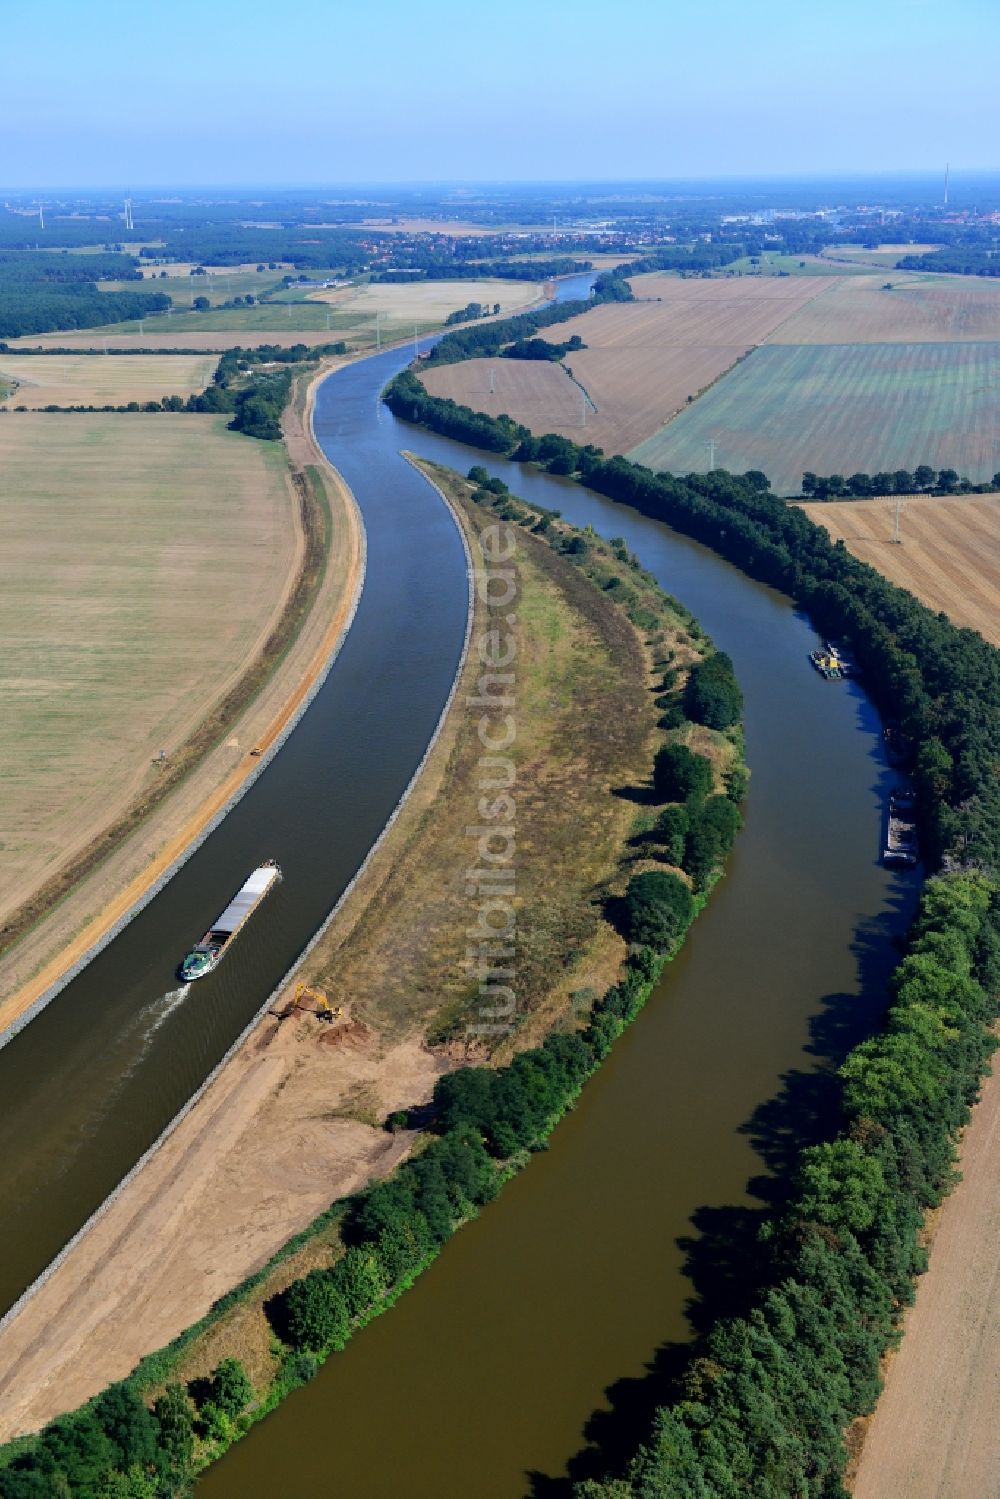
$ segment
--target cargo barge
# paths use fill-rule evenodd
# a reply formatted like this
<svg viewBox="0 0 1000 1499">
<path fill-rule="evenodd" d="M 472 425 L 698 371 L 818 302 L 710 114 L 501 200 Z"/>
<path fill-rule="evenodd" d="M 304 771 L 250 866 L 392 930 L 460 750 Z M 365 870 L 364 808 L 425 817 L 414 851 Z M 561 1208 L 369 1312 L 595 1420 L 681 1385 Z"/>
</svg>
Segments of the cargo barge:
<svg viewBox="0 0 1000 1499">
<path fill-rule="evenodd" d="M 282 875 L 275 861 L 267 861 L 253 871 L 225 909 L 198 943 L 185 956 L 178 969 L 178 976 L 186 983 L 205 976 L 215 969 L 257 907 Z"/>
</svg>

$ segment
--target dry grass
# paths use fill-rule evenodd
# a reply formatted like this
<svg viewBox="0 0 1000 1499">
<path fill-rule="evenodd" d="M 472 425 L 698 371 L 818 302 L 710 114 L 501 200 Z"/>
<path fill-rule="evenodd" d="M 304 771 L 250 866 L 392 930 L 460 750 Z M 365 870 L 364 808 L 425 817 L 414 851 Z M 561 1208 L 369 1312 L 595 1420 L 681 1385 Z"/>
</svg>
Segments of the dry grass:
<svg viewBox="0 0 1000 1499">
<path fill-rule="evenodd" d="M 380 313 L 386 325 L 422 323 L 442 324 L 449 314 L 474 302 L 488 304 L 491 308 L 499 302 L 503 315 L 509 315 L 538 301 L 543 293 L 540 283 L 485 279 L 481 280 L 421 281 L 412 283 L 372 283 L 347 288 L 322 290 L 311 293 L 308 300 L 334 306 L 338 313 L 346 313 L 373 320 L 376 312 Z"/>
<path fill-rule="evenodd" d="M 0 630 L 5 641 L 2 688 L 6 705 L 0 736 L 4 781 L 0 913 L 9 913 L 155 779 L 151 756 L 180 745 L 238 677 L 266 637 L 280 609 L 296 557 L 296 527 L 282 450 L 226 432 L 224 419 L 200 416 L 27 414 L 0 421 L 0 460 L 6 480 L 0 505 Z"/>
<path fill-rule="evenodd" d="M 895 503 L 887 500 L 810 504 L 803 507 L 813 520 L 826 527 L 834 539 L 843 539 L 852 553 L 875 567 L 891 581 L 912 592 L 933 610 L 945 612 L 956 625 L 972 627 L 994 644 L 1000 645 L 1000 495 L 950 499 L 915 498 L 902 501 L 901 545 L 893 544 Z"/>
<path fill-rule="evenodd" d="M 647 667 L 635 632 L 622 613 L 571 565 L 534 537 L 519 533 L 516 560 L 519 573 L 516 768 L 519 938 L 517 968 L 518 1015 L 521 1025 L 541 1006 L 556 974 L 570 968 L 582 984 L 590 983 L 588 950 L 602 926 L 595 895 L 613 871 L 635 808 L 610 794 L 611 788 L 648 776 L 654 716 L 647 684 Z M 466 828 L 476 822 L 482 748 L 475 732 L 480 710 L 463 706 L 453 712 L 455 744 L 448 770 L 448 794 L 437 803 L 346 943 L 323 942 L 316 959 L 322 987 L 382 1034 L 394 1037 L 429 1027 L 431 1036 L 464 1035 L 467 1020 L 476 1018 L 477 984 L 468 966 L 466 928 L 475 921 L 477 906 L 464 887 L 472 853 Z M 459 505 L 465 501 L 469 486 L 446 470 L 427 468 Z M 467 517 L 475 531 L 494 517 L 472 506 Z"/>
<path fill-rule="evenodd" d="M 505 411 L 538 434 L 557 431 L 578 441 L 590 441 L 610 453 L 626 452 L 653 434 L 753 346 L 761 342 L 784 320 L 830 284 L 823 278 L 745 278 L 737 280 L 684 280 L 659 273 L 632 279 L 638 302 L 606 304 L 542 332 L 550 342 L 563 342 L 578 333 L 588 347 L 567 357 L 567 364 L 592 401 L 583 437 L 580 393 L 558 368 L 540 372 L 522 361 L 478 360 L 425 371 L 427 389 L 494 415 Z M 489 395 L 489 367 L 496 368 L 497 395 Z"/>
<path fill-rule="evenodd" d="M 0 404 L 9 408 L 23 404 L 33 409 L 50 405 L 115 405 L 135 401 L 143 402 L 173 395 L 186 396 L 203 389 L 210 381 L 217 361 L 211 356 L 163 355 L 159 356 L 109 357 L 82 354 L 73 356 L 36 356 L 0 354 L 0 380 L 15 386 L 6 400 Z"/>
<path fill-rule="evenodd" d="M 769 336 L 770 343 L 796 344 L 903 343 L 1000 340 L 1000 285 L 985 279 L 892 274 L 892 291 L 884 290 L 886 275 L 842 277 L 829 286 L 822 295 L 802 308 Z"/>
</svg>

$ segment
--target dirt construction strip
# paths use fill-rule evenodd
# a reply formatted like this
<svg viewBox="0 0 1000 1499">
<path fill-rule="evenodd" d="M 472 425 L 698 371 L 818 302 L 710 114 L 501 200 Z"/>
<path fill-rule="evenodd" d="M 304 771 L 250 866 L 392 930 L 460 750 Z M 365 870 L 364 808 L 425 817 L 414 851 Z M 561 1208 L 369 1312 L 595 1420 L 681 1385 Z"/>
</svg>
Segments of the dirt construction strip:
<svg viewBox="0 0 1000 1499">
<path fill-rule="evenodd" d="M 329 371 L 323 368 L 311 382 L 303 423 L 288 434 L 289 456 L 295 466 L 307 461 L 321 467 L 344 515 L 339 517 L 344 537 L 343 580 L 332 597 L 321 594 L 315 603 L 332 609 L 322 635 L 305 664 L 298 662 L 299 676 L 275 714 L 251 739 L 256 753 L 246 753 L 185 817 L 139 872 L 118 888 L 51 959 L 0 1003 L 0 1038 L 8 1038 L 33 1008 L 57 992 L 58 986 L 96 952 L 193 848 L 262 767 L 294 723 L 328 667 L 354 611 L 363 581 L 364 541 L 360 516 L 353 498 L 311 437 L 311 410 L 316 383 Z"/>
<path fill-rule="evenodd" d="M 1000 1070 L 987 1080 L 960 1148 L 961 1183 L 943 1205 L 926 1275 L 919 1281 L 915 1304 L 906 1316 L 902 1344 L 889 1365 L 886 1385 L 867 1433 L 852 1490 L 855 1499 L 995 1499 L 1000 1493 Z"/>
</svg>

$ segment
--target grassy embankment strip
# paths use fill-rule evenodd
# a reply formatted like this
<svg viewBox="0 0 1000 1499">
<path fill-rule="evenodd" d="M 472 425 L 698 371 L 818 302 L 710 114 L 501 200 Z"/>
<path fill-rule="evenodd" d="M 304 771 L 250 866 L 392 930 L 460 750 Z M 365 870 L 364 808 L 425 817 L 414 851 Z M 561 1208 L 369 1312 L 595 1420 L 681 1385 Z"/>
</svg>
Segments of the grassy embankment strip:
<svg viewBox="0 0 1000 1499">
<path fill-rule="evenodd" d="M 149 1400 L 171 1383 L 203 1380 L 226 1358 L 237 1356 L 249 1367 L 256 1393 L 252 1406 L 227 1422 L 203 1406 L 196 1466 L 204 1466 L 307 1376 L 360 1325 L 392 1304 L 458 1226 L 518 1168 L 554 1126 L 622 1029 L 637 1014 L 717 875 L 718 863 L 702 869 L 697 889 L 669 862 L 656 825 L 658 797 L 642 794 L 642 814 L 611 789 L 647 783 L 656 745 L 674 744 L 705 768 L 704 789 L 743 788 L 741 734 L 689 722 L 679 710 L 688 668 L 712 653 L 693 618 L 663 594 L 623 549 L 583 535 L 503 494 L 479 490 L 480 504 L 470 503 L 471 486 L 439 469 L 433 476 L 465 514 L 472 534 L 501 523 L 515 535 L 522 588 L 518 609 L 518 776 L 519 914 L 525 955 L 517 990 L 525 1007 L 510 1035 L 491 1037 L 452 1053 L 483 1062 L 454 1074 L 459 1092 L 477 1079 L 517 1090 L 536 1072 L 545 1087 L 531 1086 L 532 1108 L 504 1124 L 496 1108 L 478 1127 L 454 1118 L 459 1094 L 439 1099 L 431 1134 L 415 1137 L 416 1155 L 385 1183 L 335 1205 L 165 1351 L 144 1361 L 131 1383 Z M 469 807 L 482 795 L 478 720 L 459 695 L 440 796 L 418 811 L 399 857 L 352 928 L 315 952 L 316 972 L 338 976 L 367 1024 L 387 1036 L 394 1027 L 462 1037 L 480 1002 L 470 975 L 459 967 L 466 948 Z M 684 893 L 687 909 L 683 924 L 667 913 L 661 951 L 635 947 L 623 971 L 626 943 L 597 913 L 601 897 L 619 898 L 628 878 L 658 871 Z M 446 898 L 435 908 L 413 871 L 428 870 L 429 888 L 446 884 Z M 392 1223 L 382 1222 L 397 1193 L 418 1195 Z M 295 1313 L 295 1302 L 317 1293 L 319 1323 Z M 370 988 L 356 994 L 362 973 Z M 395 986 L 383 983 L 396 967 Z"/>
<path fill-rule="evenodd" d="M 343 577 L 335 580 L 345 596 L 332 600 L 331 618 L 316 653 L 257 742 L 258 757 L 243 756 L 239 765 L 184 823 L 147 868 L 78 933 L 68 948 L 48 963 L 6 1000 L 1 1018 L 4 1026 L 14 1023 L 116 923 L 176 859 L 260 765 L 270 746 L 281 736 L 336 646 L 359 590 L 361 574 L 361 538 L 352 498 L 328 471 L 309 433 L 308 412 L 317 375 L 296 382 L 303 390 L 290 404 L 285 430 L 289 479 L 303 541 L 298 568 L 279 616 L 253 660 L 213 709 L 171 756 L 157 778 L 109 827 L 105 827 L 5 922 L 0 937 L 0 951 L 7 951 L 49 915 L 175 792 L 187 781 L 269 684 L 299 638 L 328 577 L 329 549 L 334 533 L 343 537 Z M 335 525 L 330 500 L 330 485 L 336 486 L 338 518 Z"/>
</svg>

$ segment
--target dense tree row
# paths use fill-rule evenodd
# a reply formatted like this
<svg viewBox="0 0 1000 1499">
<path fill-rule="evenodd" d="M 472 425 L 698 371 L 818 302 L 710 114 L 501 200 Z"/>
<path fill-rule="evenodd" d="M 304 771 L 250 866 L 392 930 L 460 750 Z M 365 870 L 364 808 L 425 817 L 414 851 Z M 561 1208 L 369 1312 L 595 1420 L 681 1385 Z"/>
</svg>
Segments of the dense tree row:
<svg viewBox="0 0 1000 1499">
<path fill-rule="evenodd" d="M 792 1495 L 829 1499 L 842 1493 L 843 1430 L 854 1417 L 871 1409 L 879 1388 L 879 1365 L 924 1262 L 919 1240 L 922 1215 L 950 1186 L 957 1133 L 966 1120 L 994 1042 L 991 1031 L 1000 987 L 1000 903 L 990 875 L 1000 864 L 1000 654 L 972 631 L 957 629 L 834 543 L 798 509 L 771 497 L 761 474 L 738 477 L 721 472 L 679 479 L 580 448 L 575 471 L 582 482 L 708 544 L 747 573 L 790 594 L 822 629 L 849 639 L 877 702 L 894 719 L 918 789 L 926 848 L 945 873 L 927 886 L 903 961 L 894 975 L 885 1031 L 853 1051 L 842 1069 L 845 1127 L 833 1141 L 803 1151 L 793 1199 L 762 1240 L 760 1296 L 750 1317 L 719 1322 L 674 1402 L 661 1411 L 653 1438 L 624 1478 L 580 1486 L 581 1499 L 786 1499 Z M 687 856 L 685 818 L 668 808 L 659 830 L 670 858 Z M 671 786 L 686 812 L 693 789 L 675 752 L 659 771 L 661 791 Z M 434 425 L 434 406 L 421 405 L 421 419 Z M 648 920 L 649 891 L 639 903 Z"/>
<path fill-rule="evenodd" d="M 896 269 L 916 271 L 945 272 L 986 277 L 1000 276 L 1000 257 L 993 248 L 971 246 L 951 246 L 927 253 L 904 255 L 896 263 Z"/>
<path fill-rule="evenodd" d="M 884 1031 L 854 1050 L 842 1070 L 845 1124 L 834 1140 L 803 1150 L 792 1197 L 765 1235 L 767 1279 L 749 1316 L 719 1321 L 687 1372 L 674 1400 L 659 1411 L 650 1441 L 637 1455 L 624 1478 L 578 1485 L 579 1499 L 798 1499 L 842 1496 L 843 1430 L 855 1416 L 872 1408 L 880 1390 L 880 1358 L 897 1335 L 900 1309 L 912 1299 L 914 1278 L 926 1265 L 920 1233 L 923 1216 L 953 1184 L 954 1141 L 965 1122 L 995 1042 L 990 1029 L 1000 977 L 1000 953 L 995 930 L 996 888 L 973 872 L 932 880 L 925 889 L 906 956 L 890 982 L 892 1001 Z"/>
<path fill-rule="evenodd" d="M 918 465 L 915 470 L 882 471 L 871 475 L 860 471 L 847 477 L 841 475 L 819 476 L 807 470 L 802 476 L 802 496 L 819 500 L 857 498 L 897 494 L 904 495 L 917 493 L 938 494 L 962 494 L 988 492 L 1000 486 L 1000 473 L 994 475 L 991 483 L 975 485 L 951 468 L 937 470 L 927 465 Z"/>
<path fill-rule="evenodd" d="M 501 356 L 505 358 L 532 361 L 545 361 L 558 362 L 568 353 L 587 348 L 578 334 L 573 334 L 569 340 L 559 343 L 535 337 L 519 339 L 501 350 Z"/>
</svg>

